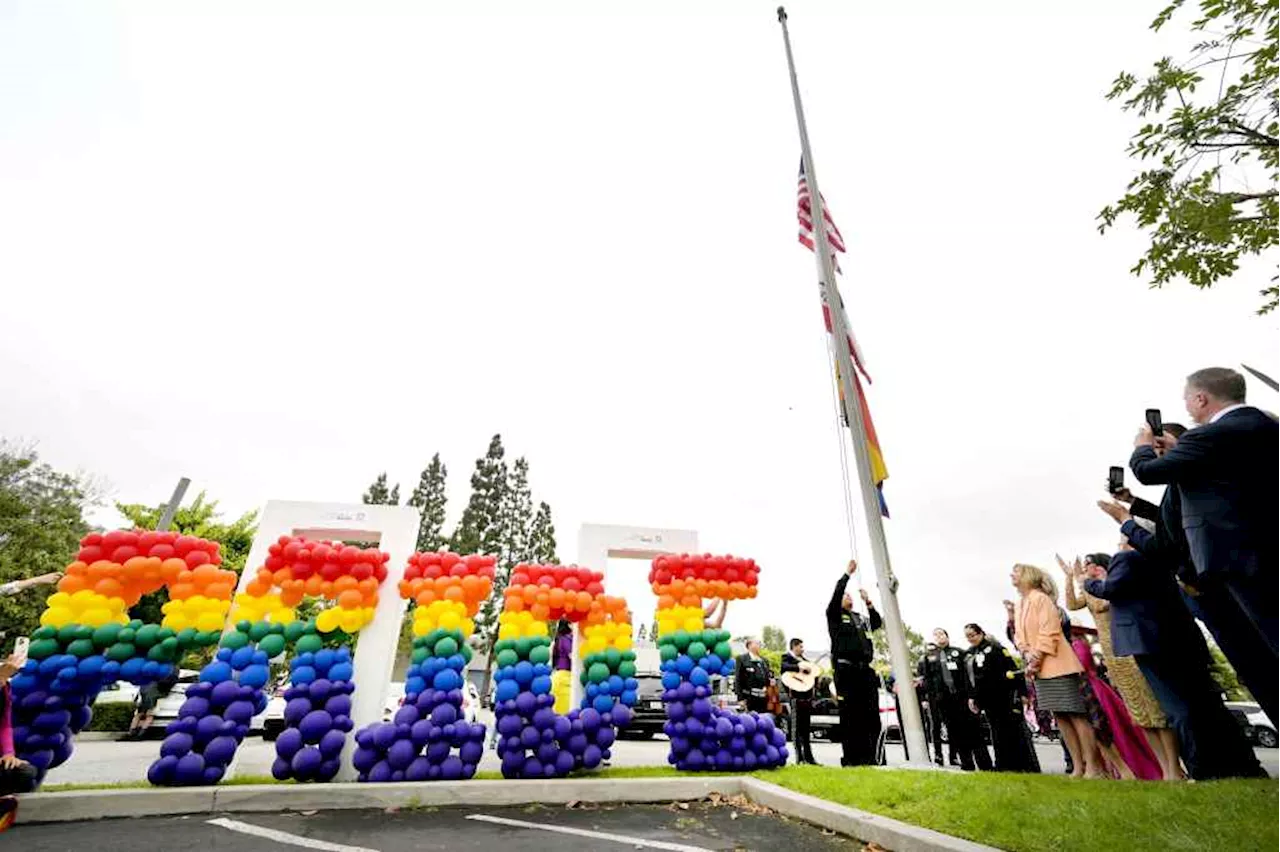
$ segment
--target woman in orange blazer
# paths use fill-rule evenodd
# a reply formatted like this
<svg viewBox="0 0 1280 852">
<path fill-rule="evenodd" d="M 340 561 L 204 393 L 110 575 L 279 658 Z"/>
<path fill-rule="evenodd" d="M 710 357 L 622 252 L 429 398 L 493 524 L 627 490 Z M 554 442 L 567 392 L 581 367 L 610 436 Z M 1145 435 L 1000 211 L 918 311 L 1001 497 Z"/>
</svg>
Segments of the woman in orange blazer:
<svg viewBox="0 0 1280 852">
<path fill-rule="evenodd" d="M 1015 642 L 1026 663 L 1026 675 L 1033 678 L 1038 707 L 1053 713 L 1059 730 L 1072 757 L 1074 777 L 1104 777 L 1098 757 L 1098 750 L 1082 693 L 1082 667 L 1062 629 L 1062 614 L 1056 602 L 1058 589 L 1048 573 L 1034 566 L 1019 564 L 1012 568 L 1011 581 L 1021 596 L 1015 615 Z"/>
</svg>

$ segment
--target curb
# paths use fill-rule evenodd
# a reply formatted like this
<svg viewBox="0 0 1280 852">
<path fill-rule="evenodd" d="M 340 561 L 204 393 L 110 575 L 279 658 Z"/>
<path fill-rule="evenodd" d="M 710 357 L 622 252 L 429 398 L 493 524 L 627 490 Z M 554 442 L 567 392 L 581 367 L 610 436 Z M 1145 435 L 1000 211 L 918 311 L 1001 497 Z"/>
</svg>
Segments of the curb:
<svg viewBox="0 0 1280 852">
<path fill-rule="evenodd" d="M 446 785 L 439 782 L 293 784 L 179 788 L 94 790 L 28 794 L 21 796 L 20 822 L 24 824 L 88 821 L 101 819 L 233 813 L 444 807 L 489 807 L 534 804 L 561 805 L 576 801 L 599 803 L 652 803 L 704 799 L 715 793 L 724 796 L 742 795 L 783 815 L 898 852 L 997 852 L 994 848 L 799 793 L 754 778 L 738 776 L 692 776 L 687 778 L 615 779 L 583 778 L 558 779 L 539 783 L 525 780 L 464 781 Z"/>
<path fill-rule="evenodd" d="M 741 778 L 743 793 L 754 802 L 782 814 L 867 842 L 872 842 L 894 852 L 999 852 L 995 848 L 796 792 L 754 778 Z"/>
</svg>

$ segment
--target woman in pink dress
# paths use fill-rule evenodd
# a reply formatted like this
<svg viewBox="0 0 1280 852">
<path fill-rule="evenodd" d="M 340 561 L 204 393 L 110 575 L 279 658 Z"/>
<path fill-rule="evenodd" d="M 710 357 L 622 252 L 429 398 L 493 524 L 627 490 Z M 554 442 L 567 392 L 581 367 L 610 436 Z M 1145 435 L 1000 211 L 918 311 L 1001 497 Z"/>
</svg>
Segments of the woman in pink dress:
<svg viewBox="0 0 1280 852">
<path fill-rule="evenodd" d="M 1162 768 L 1143 731 L 1135 724 L 1118 692 L 1099 676 L 1090 645 L 1081 630 L 1073 629 L 1072 647 L 1084 669 L 1087 696 L 1086 702 L 1099 746 L 1104 756 L 1118 775 L 1125 779 L 1160 780 L 1164 777 Z"/>
</svg>

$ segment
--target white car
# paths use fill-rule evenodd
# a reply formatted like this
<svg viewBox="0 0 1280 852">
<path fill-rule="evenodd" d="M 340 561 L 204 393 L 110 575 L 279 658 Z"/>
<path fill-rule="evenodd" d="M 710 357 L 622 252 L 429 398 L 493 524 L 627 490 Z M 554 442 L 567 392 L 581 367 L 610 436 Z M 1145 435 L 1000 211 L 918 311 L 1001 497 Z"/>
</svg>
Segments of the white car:
<svg viewBox="0 0 1280 852">
<path fill-rule="evenodd" d="M 463 719 L 469 723 L 477 723 L 480 703 L 477 689 L 471 681 L 466 680 L 462 689 L 462 704 L 461 708 Z M 383 721 L 390 721 L 405 699 L 405 686 L 403 682 L 392 682 L 388 688 L 388 693 L 384 708 Z"/>
<path fill-rule="evenodd" d="M 179 711 L 186 699 L 186 692 L 190 685 L 198 682 L 200 673 L 196 670 L 182 669 L 179 673 L 179 679 L 168 694 L 160 698 L 155 706 L 153 727 L 157 729 L 165 729 L 170 722 L 176 719 Z M 250 720 L 250 732 L 259 732 L 263 730 L 265 711 L 255 716 Z"/>
<path fill-rule="evenodd" d="M 95 700 L 94 705 L 117 704 L 134 704 L 140 691 L 138 687 L 126 681 L 117 681 L 103 687 Z"/>
</svg>

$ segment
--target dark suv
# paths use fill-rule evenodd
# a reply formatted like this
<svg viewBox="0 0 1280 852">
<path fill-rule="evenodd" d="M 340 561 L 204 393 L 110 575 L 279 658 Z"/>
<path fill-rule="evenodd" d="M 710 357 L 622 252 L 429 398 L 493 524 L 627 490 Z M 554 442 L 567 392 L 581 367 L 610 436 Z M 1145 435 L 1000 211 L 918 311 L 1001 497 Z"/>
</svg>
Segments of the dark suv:
<svg viewBox="0 0 1280 852">
<path fill-rule="evenodd" d="M 636 678 L 638 682 L 637 701 L 633 709 L 633 718 L 630 725 L 618 732 L 621 736 L 640 739 L 650 739 L 657 734 L 662 733 L 666 718 L 662 697 L 663 691 L 660 674 L 644 673 L 637 673 Z"/>
</svg>

